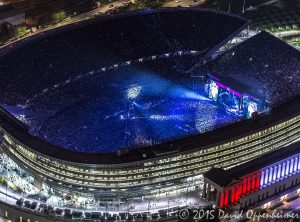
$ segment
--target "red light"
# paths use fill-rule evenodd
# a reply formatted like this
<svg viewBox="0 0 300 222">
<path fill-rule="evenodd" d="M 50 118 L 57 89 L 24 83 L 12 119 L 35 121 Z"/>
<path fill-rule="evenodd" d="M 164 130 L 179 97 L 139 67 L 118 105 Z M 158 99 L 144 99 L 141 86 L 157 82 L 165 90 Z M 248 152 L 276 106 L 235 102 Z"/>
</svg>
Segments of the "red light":
<svg viewBox="0 0 300 222">
<path fill-rule="evenodd" d="M 259 172 L 257 173 L 256 184 L 256 189 L 257 191 L 260 187 L 260 186 L 261 172 Z"/>
<path fill-rule="evenodd" d="M 220 208 L 223 208 L 224 206 L 224 192 L 221 193 L 220 204 Z"/>
<path fill-rule="evenodd" d="M 240 185 L 238 184 L 236 185 L 235 198 L 235 202 L 238 202 L 240 194 L 239 195 L 240 189 Z"/>
<path fill-rule="evenodd" d="M 225 192 L 225 200 L 224 207 L 226 208 L 228 205 L 228 200 L 229 192 L 227 189 Z"/>
<path fill-rule="evenodd" d="M 246 192 L 246 188 L 247 184 L 246 181 L 247 183 L 246 178 L 244 178 L 243 181 L 243 189 L 242 194 L 245 194 Z"/>
<path fill-rule="evenodd" d="M 253 175 L 252 178 L 252 186 L 251 191 L 255 191 L 256 189 L 256 179 L 257 175 Z"/>
<path fill-rule="evenodd" d="M 250 192 L 251 190 L 251 184 L 252 178 L 250 177 L 246 178 L 248 179 L 247 182 L 247 191 Z"/>
<path fill-rule="evenodd" d="M 231 202 L 234 203 L 235 202 L 236 192 L 236 187 L 233 187 L 232 190 L 231 198 Z"/>
</svg>

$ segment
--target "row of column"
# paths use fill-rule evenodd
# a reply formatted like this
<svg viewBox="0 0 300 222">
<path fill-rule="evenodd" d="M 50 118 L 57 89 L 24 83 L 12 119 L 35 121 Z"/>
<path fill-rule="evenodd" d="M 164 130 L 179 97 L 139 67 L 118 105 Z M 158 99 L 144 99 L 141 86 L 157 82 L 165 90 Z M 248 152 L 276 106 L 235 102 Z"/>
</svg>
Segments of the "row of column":
<svg viewBox="0 0 300 222">
<path fill-rule="evenodd" d="M 210 195 L 211 185 L 208 183 L 207 183 L 204 181 L 202 197 L 207 199 L 210 200 Z"/>
<path fill-rule="evenodd" d="M 237 204 L 241 196 L 251 193 L 259 189 L 260 188 L 260 184 L 261 176 L 260 172 L 257 172 L 242 178 L 242 181 L 229 188 L 225 188 L 225 191 L 222 192 L 220 200 L 219 205 L 222 208 L 226 208 L 231 205 Z"/>
<path fill-rule="evenodd" d="M 279 179 L 286 177 L 299 170 L 300 170 L 300 165 L 299 156 L 295 156 L 273 165 L 262 171 L 261 174 L 260 186 L 266 186 L 270 183 L 274 182 Z"/>
<path fill-rule="evenodd" d="M 287 159 L 262 170 L 261 172 L 257 172 L 253 174 L 243 177 L 241 182 L 231 187 L 227 187 L 221 194 L 219 205 L 221 208 L 225 208 L 238 202 L 239 198 L 244 195 L 246 195 L 260 189 L 260 187 L 268 185 L 270 183 L 274 182 L 279 179 L 284 178 L 300 170 L 300 155 L 294 156 Z"/>
</svg>

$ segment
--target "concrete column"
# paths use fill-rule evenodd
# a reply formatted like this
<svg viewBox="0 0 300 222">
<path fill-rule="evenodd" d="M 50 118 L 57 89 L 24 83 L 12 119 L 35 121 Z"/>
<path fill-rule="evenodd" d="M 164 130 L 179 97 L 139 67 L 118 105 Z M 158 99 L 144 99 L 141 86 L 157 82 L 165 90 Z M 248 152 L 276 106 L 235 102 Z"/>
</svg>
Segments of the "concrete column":
<svg viewBox="0 0 300 222">
<path fill-rule="evenodd" d="M 257 172 L 257 177 L 256 184 L 256 188 L 254 189 L 258 190 L 260 187 L 261 173 L 262 172 Z"/>
<path fill-rule="evenodd" d="M 226 193 L 222 192 L 221 195 L 220 203 L 219 204 L 220 208 L 224 208 L 224 204 L 225 194 Z"/>
<path fill-rule="evenodd" d="M 247 182 L 246 178 L 243 178 L 242 189 L 242 194 L 248 193 L 247 192 Z"/>
<path fill-rule="evenodd" d="M 295 173 L 298 169 L 298 157 L 293 158 L 295 159 L 294 166 L 294 171 Z"/>
<path fill-rule="evenodd" d="M 238 186 L 238 200 L 242 194 L 243 183 L 240 183 Z"/>
<path fill-rule="evenodd" d="M 265 171 L 265 176 L 264 185 L 266 185 L 268 183 L 269 171 L 267 168 Z"/>
<path fill-rule="evenodd" d="M 290 161 L 290 171 L 289 169 L 290 173 L 289 171 L 290 174 L 293 173 L 294 169 L 293 171 L 294 167 L 294 158 L 291 158 Z"/>
<path fill-rule="evenodd" d="M 285 174 L 286 176 L 289 175 L 290 164 L 290 160 L 285 161 L 287 162 L 286 167 Z"/>
<path fill-rule="evenodd" d="M 252 177 L 252 184 L 251 191 L 255 191 L 256 186 L 256 182 L 257 176 L 255 173 Z"/>
<path fill-rule="evenodd" d="M 272 181 L 273 175 L 273 167 L 270 167 L 269 176 L 268 182 L 270 183 Z"/>
<path fill-rule="evenodd" d="M 278 166 L 277 179 L 281 178 L 282 164 L 279 164 Z"/>
<path fill-rule="evenodd" d="M 276 165 L 274 166 L 273 179 L 271 180 L 275 181 L 277 178 L 277 172 L 278 166 Z"/>
<path fill-rule="evenodd" d="M 206 198 L 206 196 L 207 192 L 206 194 L 207 190 L 206 192 L 207 183 L 204 181 L 203 189 L 202 196 L 204 198 Z"/>
<path fill-rule="evenodd" d="M 249 194 L 252 190 L 252 176 L 249 176 L 248 179 L 248 184 L 247 191 Z"/>
<path fill-rule="evenodd" d="M 284 163 L 286 162 L 282 163 L 282 169 L 281 178 L 284 178 L 285 174 L 285 169 L 286 163 Z"/>
<path fill-rule="evenodd" d="M 216 198 L 216 205 L 219 206 L 220 206 L 220 203 L 221 193 L 218 189 L 217 191 Z"/>
<path fill-rule="evenodd" d="M 229 191 L 227 190 L 225 190 L 225 201 L 224 206 L 227 207 L 228 206 L 229 198 Z"/>
<path fill-rule="evenodd" d="M 236 191 L 236 187 L 233 187 L 231 190 L 231 195 L 230 202 L 233 203 L 235 202 Z"/>
<path fill-rule="evenodd" d="M 264 184 L 265 171 L 262 171 L 261 175 L 260 186 L 263 186 Z"/>
<path fill-rule="evenodd" d="M 210 198 L 211 186 L 212 185 L 208 184 L 207 193 L 207 199 L 210 200 Z"/>
</svg>

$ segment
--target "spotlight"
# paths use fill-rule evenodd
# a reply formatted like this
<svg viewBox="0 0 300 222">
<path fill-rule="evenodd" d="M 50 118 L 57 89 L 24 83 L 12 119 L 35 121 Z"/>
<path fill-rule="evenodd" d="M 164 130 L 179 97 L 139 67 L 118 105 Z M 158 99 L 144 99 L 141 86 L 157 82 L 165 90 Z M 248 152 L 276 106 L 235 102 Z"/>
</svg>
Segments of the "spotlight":
<svg viewBox="0 0 300 222">
<path fill-rule="evenodd" d="M 130 88 L 127 90 L 127 97 L 130 99 L 134 99 L 138 97 L 140 93 L 141 89 L 141 86 L 134 86 Z"/>
</svg>

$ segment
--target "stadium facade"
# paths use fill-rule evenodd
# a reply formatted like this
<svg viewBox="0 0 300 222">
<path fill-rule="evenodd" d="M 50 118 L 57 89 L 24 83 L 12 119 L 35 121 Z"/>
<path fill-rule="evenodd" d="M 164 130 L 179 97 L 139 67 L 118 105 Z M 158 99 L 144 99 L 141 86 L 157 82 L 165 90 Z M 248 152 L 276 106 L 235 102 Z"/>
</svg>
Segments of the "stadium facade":
<svg viewBox="0 0 300 222">
<path fill-rule="evenodd" d="M 237 207 L 241 208 L 250 207 L 255 207 L 263 205 L 263 207 L 275 207 L 282 204 L 286 200 L 299 197 L 299 174 L 300 165 L 298 160 L 299 156 L 298 150 L 299 148 L 299 143 L 295 143 L 282 150 L 278 150 L 274 152 L 261 156 L 261 157 L 238 166 L 227 170 L 225 170 L 218 168 L 213 168 L 204 174 L 205 187 L 203 194 L 206 198 L 214 201 L 218 206 L 222 208 Z"/>
<path fill-rule="evenodd" d="M 202 174 L 212 167 L 230 168 L 259 157 L 264 154 L 284 148 L 299 139 L 300 129 L 300 98 L 294 93 L 281 100 L 279 104 L 269 98 L 265 98 L 261 101 L 269 100 L 270 105 L 275 104 L 269 113 L 259 115 L 254 119 L 248 119 L 213 130 L 205 133 L 145 147 L 112 153 L 80 153 L 61 148 L 30 134 L 27 127 L 4 109 L 1 110 L 1 148 L 10 158 L 34 177 L 35 185 L 40 188 L 45 184 L 55 190 L 75 195 L 92 197 L 96 199 L 107 200 L 138 198 L 152 198 L 197 190 L 202 190 L 203 180 Z M 50 59 L 55 54 L 66 53 L 63 57 L 73 56 L 75 62 L 70 72 L 76 73 L 81 72 L 97 73 L 102 71 L 104 67 L 111 67 L 115 64 L 138 58 L 185 50 L 201 52 L 200 60 L 209 60 L 214 52 L 243 30 L 249 24 L 244 19 L 234 16 L 213 11 L 193 9 L 160 9 L 134 12 L 110 17 L 104 17 L 91 22 L 70 26 L 29 39 L 25 39 L 16 45 L 6 49 L 1 58 L 2 75 L 11 74 L 12 78 L 26 78 L 11 72 L 11 67 L 2 65 L 21 55 L 22 50 L 31 50 L 32 54 L 28 60 L 37 59 L 41 53 L 34 51 L 49 45 L 42 50 L 54 50 L 42 59 L 47 61 L 48 55 L 53 67 L 61 67 L 60 73 L 64 73 L 67 68 L 63 61 Z M 50 45 L 56 41 L 63 45 L 74 47 L 69 42 L 73 35 L 76 40 L 76 35 L 85 35 L 86 30 L 94 30 L 98 27 L 97 32 L 107 32 L 108 39 L 101 39 L 105 42 L 110 41 L 110 50 L 120 53 L 115 58 L 111 57 L 95 70 L 95 64 L 81 60 L 88 55 L 70 55 L 68 47 L 56 49 Z M 44 89 L 36 88 L 26 92 L 23 97 L 21 89 L 13 89 L 9 86 L 4 86 L 1 90 L 12 90 L 14 95 L 18 95 L 15 103 L 24 103 Z M 242 44 L 252 44 L 254 48 L 264 44 L 263 40 L 276 38 L 264 33 L 247 40 Z M 29 66 L 23 70 L 25 75 L 37 75 L 46 64 L 42 61 L 33 67 Z M 112 33 L 106 26 L 119 27 L 120 36 Z M 129 37 L 122 51 L 117 51 L 122 47 L 118 43 L 125 36 Z M 145 44 L 149 27 L 154 36 Z M 135 30 L 128 30 L 128 23 L 136 21 Z M 171 17 L 188 23 L 179 23 L 176 28 Z M 134 39 L 140 39 L 131 51 L 126 46 L 132 47 Z M 219 67 L 218 59 L 215 66 L 213 59 L 208 66 Z M 67 81 L 69 77 L 61 75 L 59 81 Z M 227 58 L 233 51 L 229 52 L 219 56 Z M 49 89 L 58 79 L 49 81 Z M 294 58 L 299 64 L 299 52 Z M 8 103 L 9 96 L 3 99 L 3 103 Z M 145 50 L 141 50 L 143 43 L 147 48 L 145 56 Z M 288 75 L 293 76 L 295 70 L 290 70 Z M 161 34 L 166 27 L 174 27 Z M 286 47 L 284 42 L 279 42 L 279 46 Z M 24 68 L 28 65 L 20 65 L 19 69 Z M 101 53 L 105 53 L 109 48 L 105 48 Z M 233 48 L 237 53 L 241 49 Z M 157 41 L 164 36 L 164 41 Z M 288 48 L 291 52 L 294 53 L 294 49 Z M 216 70 L 211 69 L 213 76 Z M 41 87 L 45 87 L 45 83 L 41 83 Z M 82 50 L 81 45 L 77 50 Z"/>
</svg>

